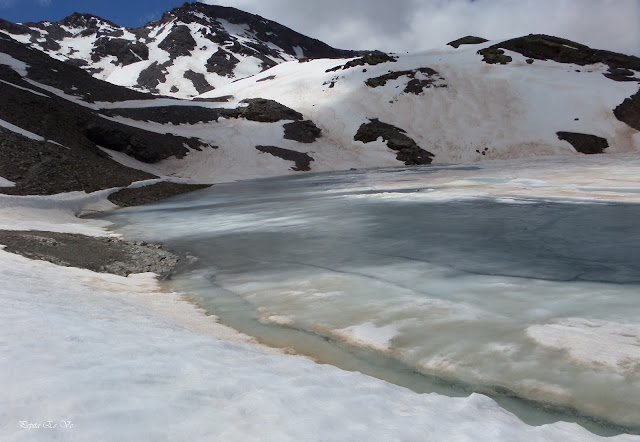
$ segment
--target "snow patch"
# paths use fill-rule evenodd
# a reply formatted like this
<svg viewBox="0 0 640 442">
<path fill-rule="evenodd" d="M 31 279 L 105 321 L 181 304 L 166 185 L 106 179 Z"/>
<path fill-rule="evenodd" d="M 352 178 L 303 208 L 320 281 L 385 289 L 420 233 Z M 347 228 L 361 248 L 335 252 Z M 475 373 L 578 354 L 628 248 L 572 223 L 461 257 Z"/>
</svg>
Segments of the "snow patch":
<svg viewBox="0 0 640 442">
<path fill-rule="evenodd" d="M 619 323 L 600 320 L 593 320 L 582 318 L 567 318 L 558 320 L 551 324 L 532 325 L 526 329 L 527 336 L 542 346 L 566 351 L 573 362 L 580 364 L 587 364 L 599 368 L 605 367 L 623 373 L 638 373 L 640 369 L 640 324 L 634 323 Z"/>
</svg>

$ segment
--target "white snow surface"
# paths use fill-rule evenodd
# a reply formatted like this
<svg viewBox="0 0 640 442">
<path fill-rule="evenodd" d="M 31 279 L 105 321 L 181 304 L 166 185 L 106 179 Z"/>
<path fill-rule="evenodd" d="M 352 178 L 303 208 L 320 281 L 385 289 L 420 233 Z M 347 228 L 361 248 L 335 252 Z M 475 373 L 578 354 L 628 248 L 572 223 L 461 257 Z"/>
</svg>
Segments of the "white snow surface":
<svg viewBox="0 0 640 442">
<path fill-rule="evenodd" d="M 300 357 L 287 355 L 258 345 L 249 338 L 220 325 L 174 293 L 162 293 L 152 274 L 138 274 L 125 278 L 31 260 L 0 250 L 0 347 L 3 351 L 0 360 L 0 438 L 4 441 L 50 440 L 359 440 L 544 440 L 555 441 L 601 439 L 575 424 L 561 422 L 537 427 L 528 426 L 485 396 L 474 394 L 467 398 L 450 398 L 435 394 L 419 394 L 361 374 L 347 372 Z M 0 228 L 37 229 L 104 235 L 104 222 L 75 218 L 74 213 L 108 208 L 107 190 L 88 195 L 80 192 L 44 197 L 0 197 Z M 639 438 L 622 434 L 609 440 L 631 441 Z"/>
<path fill-rule="evenodd" d="M 234 96 L 228 104 L 160 99 L 143 102 L 97 103 L 98 107 L 137 107 L 192 104 L 196 106 L 234 108 L 245 98 L 261 97 L 275 100 L 301 113 L 322 129 L 321 137 L 311 144 L 284 139 L 283 122 L 266 123 L 220 118 L 218 122 L 175 125 L 165 125 L 116 117 L 115 121 L 156 132 L 197 137 L 218 148 L 191 152 L 182 160 L 168 159 L 155 166 L 166 174 L 208 183 L 228 182 L 243 179 L 301 173 L 292 170 L 293 163 L 255 150 L 256 145 L 270 145 L 308 154 L 312 157 L 311 171 L 316 172 L 355 168 L 390 167 L 403 165 L 382 139 L 369 143 L 354 141 L 354 136 L 361 125 L 373 117 L 403 129 L 422 148 L 434 154 L 434 164 L 489 162 L 496 160 L 558 156 L 572 161 L 584 157 L 567 142 L 559 140 L 556 132 L 565 131 L 590 134 L 606 138 L 609 144 L 604 155 L 637 153 L 640 149 L 640 133 L 615 117 L 612 110 L 638 90 L 635 82 L 615 82 L 603 76 L 608 67 L 602 65 L 580 66 L 537 60 L 530 66 L 521 54 L 509 53 L 515 60 L 506 66 L 486 65 L 476 53 L 478 46 L 453 50 L 436 50 L 410 55 L 400 55 L 397 62 L 326 72 L 330 68 L 343 64 L 348 60 L 313 60 L 305 63 L 285 62 L 261 74 L 221 86 L 201 97 Z M 372 88 L 364 84 L 366 80 L 389 72 L 415 69 L 429 67 L 439 72 L 435 83 L 445 87 L 428 87 L 419 95 L 402 92 L 409 78 L 405 76 L 389 81 L 382 87 Z M 266 76 L 276 76 L 270 81 L 255 81 Z"/>
</svg>

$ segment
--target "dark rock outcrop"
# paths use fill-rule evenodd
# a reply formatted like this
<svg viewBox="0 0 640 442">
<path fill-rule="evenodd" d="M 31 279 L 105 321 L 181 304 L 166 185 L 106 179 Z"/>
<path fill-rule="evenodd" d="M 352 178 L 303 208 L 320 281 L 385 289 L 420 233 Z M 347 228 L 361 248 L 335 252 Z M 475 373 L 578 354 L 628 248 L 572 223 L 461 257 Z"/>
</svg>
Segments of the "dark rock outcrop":
<svg viewBox="0 0 640 442">
<path fill-rule="evenodd" d="M 160 23 L 168 23 L 177 19 L 183 23 L 196 23 L 210 28 L 212 36 L 221 44 L 236 40 L 225 31 L 224 27 L 220 25 L 219 20 L 225 20 L 233 24 L 242 24 L 247 26 L 249 34 L 255 36 L 256 40 L 263 43 L 259 52 L 266 48 L 266 52 L 261 53 L 267 57 L 271 48 L 267 45 L 271 44 L 280 48 L 287 54 L 298 57 L 297 49 L 302 51 L 304 58 L 345 58 L 359 54 L 354 51 L 336 49 L 318 40 L 303 35 L 277 23 L 259 16 L 230 7 L 220 6 L 195 2 L 185 4 L 166 13 L 161 18 Z M 234 50 L 230 52 L 238 52 Z"/>
<path fill-rule="evenodd" d="M 607 140 L 604 138 L 593 135 L 580 133 L 566 132 L 557 132 L 558 139 L 569 142 L 573 146 L 576 151 L 586 154 L 598 154 L 603 153 L 605 149 L 609 147 Z"/>
<path fill-rule="evenodd" d="M 239 63 L 239 59 L 234 56 L 230 53 L 221 48 L 209 58 L 206 63 L 207 72 L 212 72 L 222 76 L 232 78 L 235 76 L 234 71 L 235 66 Z"/>
<path fill-rule="evenodd" d="M 248 103 L 248 106 L 240 109 L 242 117 L 246 118 L 247 120 L 263 122 L 277 122 L 283 120 L 302 120 L 304 115 L 275 101 L 261 98 L 256 98 L 252 99 L 246 99 L 241 102 Z"/>
<path fill-rule="evenodd" d="M 156 61 L 142 71 L 140 73 L 137 80 L 137 85 L 150 91 L 156 93 L 158 92 L 157 87 L 160 84 L 165 82 L 168 74 L 166 68 L 170 63 L 166 63 L 160 64 Z"/>
<path fill-rule="evenodd" d="M 321 134 L 321 129 L 316 126 L 311 120 L 304 120 L 302 121 L 296 121 L 289 123 L 283 125 L 285 133 L 284 134 L 284 138 L 304 143 L 314 143 Z"/>
<path fill-rule="evenodd" d="M 61 90 L 67 94 L 80 97 L 89 102 L 100 101 L 112 102 L 128 100 L 152 99 L 156 97 L 96 79 L 83 70 L 71 64 L 57 61 L 52 62 L 50 57 L 38 50 L 32 49 L 0 33 L 0 50 L 14 58 L 24 62 L 28 65 L 27 70 L 29 78 L 38 82 Z M 31 87 L 28 83 L 25 87 Z M 0 65 L 1 69 L 5 65 Z"/>
<path fill-rule="evenodd" d="M 387 146 L 391 149 L 397 152 L 396 158 L 401 161 L 406 165 L 421 165 L 430 164 L 434 155 L 418 146 L 413 139 L 407 136 L 404 130 L 393 125 L 381 122 L 376 118 L 372 118 L 369 123 L 363 123 L 358 130 L 354 138 L 355 141 L 359 141 L 366 143 L 375 141 L 380 137 L 387 142 Z"/>
<path fill-rule="evenodd" d="M 153 162 L 172 156 L 183 156 L 191 149 L 201 149 L 204 145 L 199 140 L 151 132 L 106 119 L 91 106 L 61 97 L 28 82 L 17 72 L 5 65 L 0 65 L 0 79 L 18 87 L 4 85 L 0 97 L 0 119 L 34 134 L 32 138 L 2 128 L 0 139 L 0 151 L 3 159 L 0 163 L 0 176 L 17 183 L 15 187 L 3 188 L 1 192 L 15 194 L 49 194 L 73 191 L 94 191 L 106 188 L 128 186 L 131 182 L 154 178 L 151 174 L 126 167 L 114 161 L 97 146 L 106 147 L 126 153 L 142 161 Z M 108 99 L 127 100 L 153 97 L 95 79 L 82 70 L 69 65 L 0 35 L 0 51 L 28 65 L 27 74 L 29 78 L 65 91 L 88 102 L 93 97 L 97 100 Z"/>
<path fill-rule="evenodd" d="M 310 162 L 315 160 L 307 154 L 274 146 L 256 146 L 256 149 L 262 152 L 268 153 L 279 158 L 286 160 L 295 162 L 295 166 L 290 168 L 295 171 L 310 171 Z"/>
<path fill-rule="evenodd" d="M 505 55 L 505 51 L 497 47 L 492 46 L 481 50 L 477 53 L 483 56 L 483 61 L 489 64 L 508 64 L 513 60 L 511 56 Z"/>
<path fill-rule="evenodd" d="M 344 70 L 355 67 L 360 66 L 371 65 L 375 65 L 387 62 L 396 62 L 396 58 L 385 53 L 377 51 L 374 51 L 354 60 L 349 61 L 343 65 L 336 66 L 333 68 L 327 69 L 326 72 L 332 72 L 340 70 Z"/>
<path fill-rule="evenodd" d="M 617 81 L 625 82 L 630 81 L 640 82 L 640 78 L 635 78 L 635 72 L 631 70 L 623 68 L 609 68 L 608 72 L 603 74 L 606 77 L 612 80 Z"/>
<path fill-rule="evenodd" d="M 111 202 L 121 207 L 126 207 L 135 206 L 152 203 L 167 198 L 210 187 L 208 184 L 187 184 L 164 181 L 142 187 L 132 188 L 126 188 L 114 193 L 110 194 L 108 198 Z"/>
<path fill-rule="evenodd" d="M 174 27 L 169 34 L 158 46 L 159 48 L 168 52 L 172 59 L 182 56 L 186 56 L 190 55 L 192 50 L 196 47 L 196 42 L 191 34 L 190 29 L 184 25 L 180 25 Z"/>
<path fill-rule="evenodd" d="M 636 94 L 626 99 L 618 106 L 614 110 L 614 114 L 618 120 L 622 121 L 636 130 L 640 131 L 640 89 Z"/>
<path fill-rule="evenodd" d="M 412 93 L 417 95 L 423 92 L 424 89 L 432 87 L 434 83 L 439 78 L 431 78 L 436 75 L 439 75 L 437 71 L 427 67 L 412 70 L 400 71 L 393 71 L 381 76 L 369 79 L 365 81 L 366 85 L 373 88 L 384 86 L 388 81 L 397 79 L 403 76 L 407 76 L 410 80 L 407 84 L 404 90 L 405 93 Z M 418 73 L 422 74 L 428 78 L 415 78 Z M 446 87 L 446 85 L 441 85 L 442 87 Z"/>
<path fill-rule="evenodd" d="M 148 47 L 144 44 L 123 39 L 106 37 L 102 37 L 97 40 L 91 53 L 92 61 L 96 62 L 107 56 L 115 56 L 118 64 L 125 66 L 143 60 L 148 60 L 149 54 Z"/>
<path fill-rule="evenodd" d="M 448 43 L 447 44 L 457 49 L 459 46 L 464 45 L 469 45 L 480 44 L 488 41 L 488 40 L 480 37 L 472 36 L 466 36 L 453 41 L 452 41 Z"/>
<path fill-rule="evenodd" d="M 241 110 L 217 108 L 208 108 L 197 106 L 161 106 L 159 107 L 131 108 L 125 108 L 102 110 L 101 113 L 108 116 L 119 116 L 139 121 L 150 121 L 162 124 L 195 124 L 205 122 L 217 121 L 220 117 L 231 118 L 237 118 L 241 116 Z"/>
<path fill-rule="evenodd" d="M 192 70 L 188 70 L 184 73 L 183 77 L 191 81 L 199 94 L 202 94 L 214 89 L 214 87 L 208 83 L 203 73 L 198 73 Z"/>
<path fill-rule="evenodd" d="M 504 64 L 500 59 L 508 63 L 505 56 L 500 57 L 499 48 L 517 52 L 531 59 L 546 60 L 551 60 L 561 63 L 570 63 L 580 65 L 586 65 L 602 63 L 614 69 L 621 68 L 640 71 L 640 58 L 608 51 L 593 49 L 587 46 L 566 39 L 540 34 L 533 34 L 526 36 L 504 41 L 477 52 L 485 56 L 486 63 L 496 63 L 495 59 Z"/>
<path fill-rule="evenodd" d="M 148 173 L 126 167 L 111 160 L 100 152 L 87 149 L 68 149 L 52 143 L 36 141 L 10 131 L 0 128 L 0 152 L 2 156 L 0 163 L 0 176 L 16 183 L 16 187 L 6 187 L 0 188 L 1 193 L 17 195 L 47 195 L 65 192 L 78 191 L 90 192 L 113 187 L 125 187 L 135 181 L 157 178 Z"/>
</svg>

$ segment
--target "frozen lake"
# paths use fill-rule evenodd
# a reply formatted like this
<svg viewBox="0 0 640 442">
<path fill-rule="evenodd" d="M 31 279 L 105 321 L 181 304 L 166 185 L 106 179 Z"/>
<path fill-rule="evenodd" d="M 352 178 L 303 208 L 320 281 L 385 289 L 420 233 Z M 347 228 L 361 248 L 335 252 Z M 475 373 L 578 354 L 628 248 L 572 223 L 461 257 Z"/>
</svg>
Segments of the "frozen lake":
<svg viewBox="0 0 640 442">
<path fill-rule="evenodd" d="M 640 291 L 640 182 L 636 163 L 586 161 L 572 165 L 551 163 L 522 172 L 499 167 L 404 168 L 294 176 L 224 184 L 157 204 L 100 215 L 127 237 L 162 242 L 166 247 L 191 254 L 197 259 L 173 276 L 169 288 L 191 294 L 195 302 L 230 325 L 275 346 L 284 347 L 326 363 L 376 376 L 418 391 L 463 396 L 473 391 L 485 393 L 532 425 L 570 419 L 600 434 L 640 430 L 640 324 L 638 320 Z"/>
</svg>

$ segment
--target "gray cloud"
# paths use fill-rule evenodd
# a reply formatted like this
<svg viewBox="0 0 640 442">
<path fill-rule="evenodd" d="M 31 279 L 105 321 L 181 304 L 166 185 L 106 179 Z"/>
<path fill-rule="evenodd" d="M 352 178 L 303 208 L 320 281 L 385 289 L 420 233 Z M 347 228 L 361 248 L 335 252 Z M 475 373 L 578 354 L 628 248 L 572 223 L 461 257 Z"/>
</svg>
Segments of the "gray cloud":
<svg viewBox="0 0 640 442">
<path fill-rule="evenodd" d="M 424 50 L 443 45 L 447 42 L 465 35 L 476 35 L 491 39 L 501 39 L 535 33 L 544 33 L 567 38 L 593 47 L 640 55 L 640 1 L 634 0 L 380 0 L 202 0 L 206 3 L 236 7 L 278 22 L 306 35 L 322 40 L 336 47 L 352 49 L 378 49 L 395 52 Z"/>
</svg>

